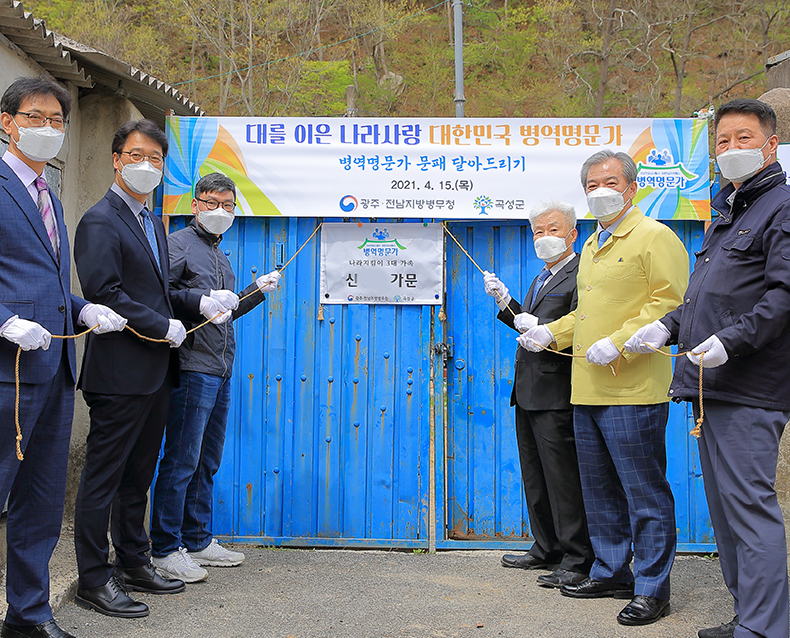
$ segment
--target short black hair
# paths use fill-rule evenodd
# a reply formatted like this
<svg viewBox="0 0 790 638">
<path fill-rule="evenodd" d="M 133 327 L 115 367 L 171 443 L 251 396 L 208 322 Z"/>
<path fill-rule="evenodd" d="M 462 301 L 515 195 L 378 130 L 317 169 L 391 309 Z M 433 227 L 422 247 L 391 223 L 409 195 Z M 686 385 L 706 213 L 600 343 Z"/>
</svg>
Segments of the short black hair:
<svg viewBox="0 0 790 638">
<path fill-rule="evenodd" d="M 112 153 L 116 153 L 120 155 L 128 138 L 133 132 L 137 132 L 145 136 L 150 138 L 161 146 L 163 157 L 167 155 L 169 143 L 165 134 L 154 121 L 147 119 L 140 120 L 133 120 L 125 123 L 115 132 L 112 143 Z"/>
<path fill-rule="evenodd" d="M 56 98 L 60 104 L 64 119 L 68 119 L 72 105 L 72 96 L 69 91 L 44 76 L 37 77 L 21 77 L 16 79 L 5 91 L 0 101 L 0 112 L 5 112 L 13 117 L 17 114 L 24 99 L 33 96 L 49 95 Z"/>
<path fill-rule="evenodd" d="M 217 193 L 232 192 L 235 200 L 236 194 L 236 190 L 235 183 L 229 178 L 223 174 L 218 172 L 214 172 L 206 175 L 199 180 L 195 186 L 195 198 L 198 198 L 205 193 L 209 193 L 213 192 Z"/>
<path fill-rule="evenodd" d="M 766 103 L 755 99 L 738 98 L 723 105 L 716 111 L 714 119 L 714 127 L 717 131 L 720 121 L 724 116 L 734 114 L 751 114 L 758 117 L 762 131 L 768 138 L 776 134 L 777 120 L 776 114 L 772 107 Z"/>
</svg>

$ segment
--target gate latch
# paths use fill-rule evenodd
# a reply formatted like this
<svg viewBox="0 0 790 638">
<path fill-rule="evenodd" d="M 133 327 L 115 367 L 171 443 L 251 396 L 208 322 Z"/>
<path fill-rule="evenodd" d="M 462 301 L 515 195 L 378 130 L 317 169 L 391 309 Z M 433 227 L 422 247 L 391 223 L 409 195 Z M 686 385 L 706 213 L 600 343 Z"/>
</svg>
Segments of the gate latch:
<svg viewBox="0 0 790 638">
<path fill-rule="evenodd" d="M 446 361 L 454 356 L 454 343 L 452 338 L 448 338 L 446 343 L 442 342 L 435 343 L 433 347 L 435 354 L 442 357 L 443 361 Z"/>
</svg>

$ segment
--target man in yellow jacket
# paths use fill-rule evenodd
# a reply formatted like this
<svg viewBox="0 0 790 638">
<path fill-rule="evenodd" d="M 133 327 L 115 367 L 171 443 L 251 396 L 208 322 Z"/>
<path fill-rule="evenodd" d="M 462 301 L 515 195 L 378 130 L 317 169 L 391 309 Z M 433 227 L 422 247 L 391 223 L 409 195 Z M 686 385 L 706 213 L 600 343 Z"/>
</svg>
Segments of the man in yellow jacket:
<svg viewBox="0 0 790 638">
<path fill-rule="evenodd" d="M 668 414 L 667 392 L 671 378 L 671 360 L 666 357 L 643 357 L 622 352 L 625 341 L 640 327 L 662 316 L 680 304 L 689 276 L 689 258 L 681 241 L 668 227 L 647 217 L 631 202 L 637 190 L 637 168 L 629 155 L 605 150 L 592 155 L 582 166 L 581 177 L 591 214 L 598 219 L 598 228 L 583 246 L 577 279 L 578 303 L 576 310 L 553 322 L 533 328 L 519 337 L 521 345 L 534 352 L 550 346 L 561 350 L 572 346 L 572 397 L 576 443 L 589 532 L 596 559 L 587 580 L 560 588 L 563 595 L 578 598 L 614 597 L 632 600 L 616 618 L 623 625 L 647 625 L 668 614 L 670 594 L 669 576 L 675 553 L 676 539 L 674 501 L 666 475 L 665 431 Z M 633 573 L 630 567 L 632 555 L 635 560 Z"/>
</svg>

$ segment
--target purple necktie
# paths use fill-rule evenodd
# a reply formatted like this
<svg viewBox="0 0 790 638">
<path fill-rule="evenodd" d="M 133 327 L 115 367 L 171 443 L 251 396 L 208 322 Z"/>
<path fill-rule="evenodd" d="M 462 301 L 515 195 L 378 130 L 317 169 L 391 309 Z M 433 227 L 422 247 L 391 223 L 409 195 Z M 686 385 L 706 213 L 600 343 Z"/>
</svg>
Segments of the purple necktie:
<svg viewBox="0 0 790 638">
<path fill-rule="evenodd" d="M 51 244 L 57 260 L 59 261 L 59 249 L 60 241 L 55 216 L 48 195 L 48 189 L 46 181 L 42 175 L 35 180 L 35 185 L 38 191 L 38 197 L 37 204 Z"/>
</svg>

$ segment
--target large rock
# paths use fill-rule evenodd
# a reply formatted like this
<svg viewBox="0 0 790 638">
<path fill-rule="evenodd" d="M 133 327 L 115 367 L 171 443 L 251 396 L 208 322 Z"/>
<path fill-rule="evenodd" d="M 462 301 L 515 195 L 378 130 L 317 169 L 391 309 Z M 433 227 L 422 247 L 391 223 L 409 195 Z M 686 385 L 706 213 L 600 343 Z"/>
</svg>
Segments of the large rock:
<svg viewBox="0 0 790 638">
<path fill-rule="evenodd" d="M 790 88 L 775 88 L 761 95 L 758 99 L 768 104 L 773 108 L 777 115 L 777 133 L 780 143 L 790 143 Z"/>
</svg>

